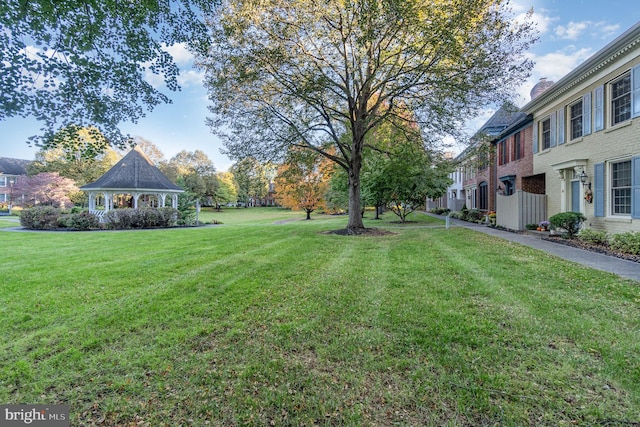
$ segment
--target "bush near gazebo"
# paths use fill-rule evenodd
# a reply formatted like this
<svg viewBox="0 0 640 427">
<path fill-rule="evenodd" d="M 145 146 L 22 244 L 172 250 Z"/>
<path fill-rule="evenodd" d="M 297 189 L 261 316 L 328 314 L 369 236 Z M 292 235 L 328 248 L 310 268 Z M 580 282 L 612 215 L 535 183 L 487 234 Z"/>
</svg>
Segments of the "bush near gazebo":
<svg viewBox="0 0 640 427">
<path fill-rule="evenodd" d="M 168 207 L 160 207 L 162 208 L 116 209 L 108 211 L 103 217 L 107 227 L 111 229 L 127 229 L 150 228 L 164 228 L 176 226 L 179 218 L 179 210 Z"/>
<path fill-rule="evenodd" d="M 88 212 L 81 212 L 66 214 L 61 210 L 52 206 L 37 206 L 23 210 L 20 214 L 20 222 L 23 227 L 36 230 L 48 230 L 65 229 L 85 231 L 95 229 L 99 229 L 100 225 L 98 217 Z"/>
<path fill-rule="evenodd" d="M 133 209 L 117 209 L 107 212 L 104 216 L 105 223 L 101 224 L 98 217 L 92 213 L 85 211 L 73 213 L 65 213 L 60 209 L 50 206 L 36 206 L 32 208 L 23 210 L 20 216 L 20 222 L 23 227 L 35 230 L 58 230 L 62 229 L 83 231 L 100 229 L 104 227 L 112 229 L 164 228 L 173 227 L 178 224 L 179 210 L 168 207 Z"/>
</svg>

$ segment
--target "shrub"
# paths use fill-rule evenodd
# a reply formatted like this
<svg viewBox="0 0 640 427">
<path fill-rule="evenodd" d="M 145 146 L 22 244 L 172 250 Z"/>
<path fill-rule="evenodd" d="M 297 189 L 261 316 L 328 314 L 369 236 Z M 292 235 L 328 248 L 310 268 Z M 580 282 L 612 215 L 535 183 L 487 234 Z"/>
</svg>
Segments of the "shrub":
<svg viewBox="0 0 640 427">
<path fill-rule="evenodd" d="M 611 238 L 609 243 L 611 248 L 618 251 L 635 255 L 640 255 L 640 232 L 626 232 L 624 233 L 616 234 Z"/>
<path fill-rule="evenodd" d="M 588 228 L 587 228 L 580 231 L 578 235 L 579 238 L 584 241 L 593 244 L 604 245 L 608 244 L 608 237 L 606 232 L 602 231 L 598 231 Z"/>
<path fill-rule="evenodd" d="M 458 212 L 451 212 L 449 216 L 454 219 L 463 219 L 463 215 L 462 212 L 456 211 Z"/>
<path fill-rule="evenodd" d="M 550 217 L 549 221 L 550 221 L 552 227 L 556 229 L 564 229 L 570 239 L 574 237 L 578 232 L 582 224 L 586 219 L 586 217 L 580 213 L 576 212 L 562 212 Z"/>
<path fill-rule="evenodd" d="M 156 209 L 154 208 L 132 209 L 117 209 L 111 210 L 104 215 L 105 222 L 109 228 L 114 229 L 152 228 L 164 228 L 174 226 L 178 222 L 179 212 L 172 208 L 164 207 Z"/>
<path fill-rule="evenodd" d="M 127 229 L 134 228 L 135 221 L 134 214 L 134 209 L 113 209 L 104 214 L 103 218 L 108 228 L 115 229 Z"/>
<path fill-rule="evenodd" d="M 478 222 L 484 219 L 484 214 L 480 211 L 476 209 L 472 209 L 467 211 L 466 215 L 467 219 L 465 220 L 472 222 Z"/>
<path fill-rule="evenodd" d="M 450 213 L 450 209 L 441 207 L 431 208 L 430 212 L 439 215 L 446 215 Z"/>
<path fill-rule="evenodd" d="M 20 215 L 20 222 L 23 227 L 38 230 L 49 230 L 59 228 L 59 221 L 61 214 L 60 210 L 51 206 L 37 206 L 32 208 L 23 210 Z"/>
<path fill-rule="evenodd" d="M 100 225 L 99 218 L 95 215 L 89 212 L 85 211 L 84 212 L 74 213 L 63 218 L 65 219 L 64 223 L 67 228 L 83 231 L 95 229 L 99 229 Z"/>
<path fill-rule="evenodd" d="M 526 224 L 525 227 L 527 230 L 536 230 L 538 227 L 538 225 L 536 224 Z"/>
</svg>

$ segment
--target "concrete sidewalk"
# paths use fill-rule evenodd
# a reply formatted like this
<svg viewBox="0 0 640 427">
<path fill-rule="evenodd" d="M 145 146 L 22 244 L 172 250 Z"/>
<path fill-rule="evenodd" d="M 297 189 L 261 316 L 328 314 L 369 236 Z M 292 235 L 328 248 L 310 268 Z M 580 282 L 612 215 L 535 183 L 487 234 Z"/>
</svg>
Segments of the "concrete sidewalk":
<svg viewBox="0 0 640 427">
<path fill-rule="evenodd" d="M 616 274 L 622 277 L 634 280 L 640 282 L 640 263 L 635 262 L 622 259 L 612 256 L 602 254 L 548 241 L 532 235 L 524 233 L 517 233 L 450 218 L 450 225 L 458 227 L 463 227 L 487 234 L 547 252 L 562 258 L 596 269 Z M 430 214 L 436 217 L 443 218 L 442 216 Z"/>
</svg>

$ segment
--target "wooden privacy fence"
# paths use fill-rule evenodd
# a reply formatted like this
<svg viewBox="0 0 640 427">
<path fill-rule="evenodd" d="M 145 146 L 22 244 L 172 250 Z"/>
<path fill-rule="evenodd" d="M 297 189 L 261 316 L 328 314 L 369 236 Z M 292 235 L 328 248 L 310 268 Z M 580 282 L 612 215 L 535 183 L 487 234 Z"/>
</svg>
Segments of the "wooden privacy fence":
<svg viewBox="0 0 640 427">
<path fill-rule="evenodd" d="M 546 195 L 529 193 L 518 190 L 511 196 L 497 195 L 496 206 L 496 225 L 511 230 L 524 230 L 527 224 L 537 224 L 544 220 L 547 220 L 546 213 Z"/>
</svg>

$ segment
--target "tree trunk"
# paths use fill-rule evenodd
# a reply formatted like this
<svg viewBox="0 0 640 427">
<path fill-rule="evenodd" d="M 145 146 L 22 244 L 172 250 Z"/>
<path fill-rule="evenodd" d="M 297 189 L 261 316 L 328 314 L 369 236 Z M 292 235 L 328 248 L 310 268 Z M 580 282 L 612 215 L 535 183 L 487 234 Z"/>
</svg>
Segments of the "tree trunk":
<svg viewBox="0 0 640 427">
<path fill-rule="evenodd" d="M 351 162 L 351 167 L 348 173 L 349 175 L 349 201 L 348 210 L 349 218 L 347 228 L 352 230 L 357 229 L 365 229 L 361 215 L 362 205 L 361 207 L 360 182 L 361 155 L 354 157 Z"/>
<path fill-rule="evenodd" d="M 308 210 L 306 210 L 306 220 L 311 220 L 311 219 L 310 215 L 312 211 Z"/>
</svg>

